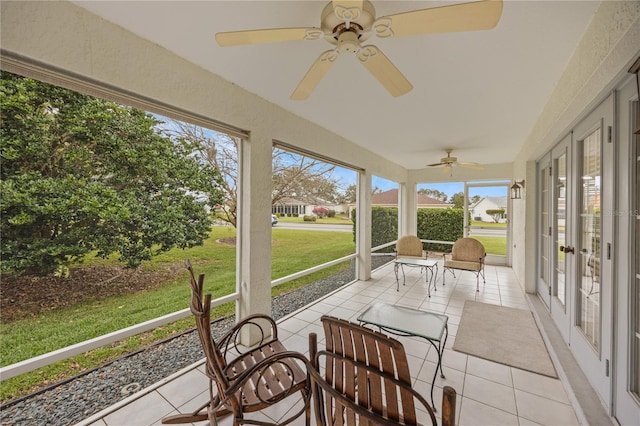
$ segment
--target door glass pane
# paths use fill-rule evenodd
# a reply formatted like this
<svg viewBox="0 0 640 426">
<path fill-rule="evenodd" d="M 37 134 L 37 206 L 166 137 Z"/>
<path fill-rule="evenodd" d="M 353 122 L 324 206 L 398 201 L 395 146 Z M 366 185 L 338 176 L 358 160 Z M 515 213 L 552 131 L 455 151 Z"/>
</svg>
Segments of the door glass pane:
<svg viewBox="0 0 640 426">
<path fill-rule="evenodd" d="M 583 140 L 581 145 L 582 153 L 581 184 L 581 225 L 580 270 L 579 295 L 578 300 L 578 325 L 584 333 L 587 339 L 595 349 L 599 351 L 600 339 L 600 268 L 602 256 L 601 249 L 601 146 L 600 128 Z"/>
<path fill-rule="evenodd" d="M 555 271 L 555 280 L 556 286 L 554 290 L 554 294 L 563 306 L 565 303 L 565 284 L 566 256 L 564 252 L 559 248 L 566 245 L 565 231 L 566 209 L 566 174 L 567 158 L 566 153 L 558 157 L 555 164 L 556 176 L 555 199 L 556 197 L 555 208 L 555 227 L 557 234 L 556 246 L 557 254 L 557 263 Z"/>
<path fill-rule="evenodd" d="M 540 183 L 541 192 L 540 197 L 540 251 L 541 258 L 539 275 L 542 282 L 546 283 L 548 286 L 549 280 L 549 216 L 549 192 L 548 188 L 549 172 L 549 168 L 547 167 L 541 170 Z"/>
</svg>

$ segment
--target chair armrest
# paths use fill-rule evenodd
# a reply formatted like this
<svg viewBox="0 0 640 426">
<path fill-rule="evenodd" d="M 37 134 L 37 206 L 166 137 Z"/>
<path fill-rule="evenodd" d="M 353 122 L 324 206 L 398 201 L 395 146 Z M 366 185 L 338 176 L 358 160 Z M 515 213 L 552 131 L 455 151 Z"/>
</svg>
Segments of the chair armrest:
<svg viewBox="0 0 640 426">
<path fill-rule="evenodd" d="M 251 377 L 257 373 L 261 376 L 277 363 L 286 369 L 291 370 L 291 368 L 285 361 L 290 359 L 293 363 L 297 359 L 303 364 L 307 370 L 306 375 L 306 387 L 310 389 L 309 364 L 309 360 L 301 353 L 293 351 L 281 351 L 268 356 L 252 366 L 233 379 L 233 382 L 226 391 L 227 396 L 232 396 L 242 389 L 251 378 Z M 291 387 L 297 385 L 292 379 Z M 262 385 L 263 380 L 256 381 Z M 259 391 L 257 388 L 256 392 L 259 396 Z M 295 376 L 291 371 L 291 377 Z"/>
<path fill-rule="evenodd" d="M 276 321 L 268 315 L 259 313 L 247 316 L 228 331 L 219 339 L 216 345 L 225 358 L 230 348 L 233 348 L 238 354 L 242 354 L 242 353 L 237 346 L 237 337 L 244 326 L 245 327 L 251 325 L 256 327 L 260 330 L 261 338 L 258 344 L 262 345 L 271 341 L 278 340 Z M 271 328 L 271 330 L 267 330 L 256 320 L 263 320 L 267 321 Z M 270 335 L 269 339 L 266 338 Z"/>
</svg>

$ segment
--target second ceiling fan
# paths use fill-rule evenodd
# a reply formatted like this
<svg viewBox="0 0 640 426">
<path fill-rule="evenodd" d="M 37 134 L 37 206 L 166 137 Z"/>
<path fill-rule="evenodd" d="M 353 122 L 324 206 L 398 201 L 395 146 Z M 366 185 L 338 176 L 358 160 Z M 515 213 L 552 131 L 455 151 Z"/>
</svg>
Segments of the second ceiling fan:
<svg viewBox="0 0 640 426">
<path fill-rule="evenodd" d="M 428 167 L 443 167 L 443 173 L 451 172 L 453 167 L 457 166 L 481 170 L 485 168 L 481 165 L 474 162 L 459 162 L 457 157 L 451 157 L 452 149 L 445 149 L 447 156 L 440 159 L 440 161 L 436 163 L 428 164 Z"/>
<path fill-rule="evenodd" d="M 373 45 L 361 45 L 373 34 L 382 38 L 465 31 L 487 30 L 495 27 L 500 19 L 502 8 L 502 0 L 484 0 L 411 11 L 376 18 L 375 8 L 369 0 L 334 0 L 325 6 L 321 14 L 320 27 L 277 28 L 226 32 L 220 32 L 215 35 L 217 43 L 223 47 L 274 42 L 313 40 L 323 38 L 336 47 L 321 53 L 291 95 L 292 100 L 306 100 L 340 54 L 353 53 L 365 67 L 386 89 L 394 97 L 404 95 L 412 89 L 412 85 L 379 48 Z"/>
</svg>

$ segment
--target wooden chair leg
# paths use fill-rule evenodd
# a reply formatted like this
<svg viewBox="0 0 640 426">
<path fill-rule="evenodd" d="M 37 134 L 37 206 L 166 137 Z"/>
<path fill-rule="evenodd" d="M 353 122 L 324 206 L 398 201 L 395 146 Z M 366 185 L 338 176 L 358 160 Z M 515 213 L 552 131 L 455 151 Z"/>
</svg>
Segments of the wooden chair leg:
<svg viewBox="0 0 640 426">
<path fill-rule="evenodd" d="M 456 393 L 455 389 L 449 386 L 445 386 L 443 389 L 442 414 L 442 426 L 455 426 L 456 424 L 455 418 L 456 410 Z"/>
</svg>

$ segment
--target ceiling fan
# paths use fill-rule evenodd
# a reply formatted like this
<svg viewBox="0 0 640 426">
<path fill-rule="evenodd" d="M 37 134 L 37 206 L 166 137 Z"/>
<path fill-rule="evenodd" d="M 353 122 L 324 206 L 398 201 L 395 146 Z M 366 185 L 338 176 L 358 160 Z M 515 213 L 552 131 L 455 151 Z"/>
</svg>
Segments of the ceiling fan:
<svg viewBox="0 0 640 426">
<path fill-rule="evenodd" d="M 451 172 L 452 168 L 457 166 L 481 170 L 485 168 L 478 163 L 472 162 L 459 162 L 457 158 L 451 156 L 452 149 L 445 149 L 447 156 L 442 158 L 439 162 L 426 165 L 429 167 L 443 167 L 443 173 Z"/>
<path fill-rule="evenodd" d="M 361 45 L 373 34 L 381 38 L 452 32 L 483 30 L 494 28 L 497 24 L 502 12 L 502 0 L 484 0 L 411 11 L 376 18 L 374 5 L 368 0 L 334 0 L 325 6 L 321 14 L 321 27 L 278 28 L 225 32 L 219 32 L 215 36 L 217 43 L 223 47 L 274 42 L 313 40 L 323 38 L 336 47 L 321 53 L 301 81 L 291 96 L 291 100 L 302 100 L 307 99 L 340 54 L 353 53 L 365 67 L 386 89 L 394 97 L 404 95 L 414 87 L 386 56 L 374 45 Z"/>
</svg>

